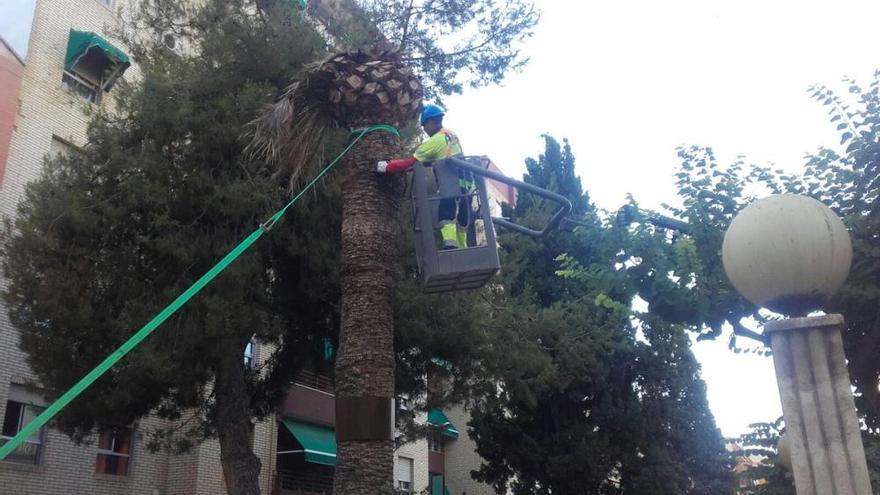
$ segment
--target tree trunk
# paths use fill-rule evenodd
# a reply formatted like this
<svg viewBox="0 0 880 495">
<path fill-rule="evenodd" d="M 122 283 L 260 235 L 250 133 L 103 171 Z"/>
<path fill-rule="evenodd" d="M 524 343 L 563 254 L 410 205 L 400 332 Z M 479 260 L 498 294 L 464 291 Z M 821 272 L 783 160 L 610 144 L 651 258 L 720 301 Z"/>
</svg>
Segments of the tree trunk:
<svg viewBox="0 0 880 495">
<path fill-rule="evenodd" d="M 215 390 L 217 416 L 216 421 L 220 446 L 222 468 L 228 495 L 260 495 L 259 476 L 262 461 L 253 453 L 252 442 L 253 433 L 244 378 L 243 359 L 244 344 L 231 341 L 229 352 L 223 352 L 223 360 L 217 372 Z"/>
<path fill-rule="evenodd" d="M 402 194 L 402 178 L 393 176 L 381 176 L 375 173 L 376 161 L 397 156 L 400 150 L 399 138 L 388 133 L 376 131 L 365 135 L 344 160 L 343 165 L 346 169 L 343 206 L 341 278 L 342 292 L 342 323 L 339 352 L 336 361 L 335 386 L 338 411 L 346 399 L 370 398 L 381 403 L 382 398 L 390 402 L 394 393 L 393 325 L 391 300 L 393 265 L 397 257 L 395 252 L 396 214 Z M 338 495 L 382 495 L 393 493 L 393 441 L 389 438 L 373 440 L 339 440 L 337 447 L 337 461 L 333 492 Z M 390 416 L 377 421 L 391 421 Z"/>
</svg>

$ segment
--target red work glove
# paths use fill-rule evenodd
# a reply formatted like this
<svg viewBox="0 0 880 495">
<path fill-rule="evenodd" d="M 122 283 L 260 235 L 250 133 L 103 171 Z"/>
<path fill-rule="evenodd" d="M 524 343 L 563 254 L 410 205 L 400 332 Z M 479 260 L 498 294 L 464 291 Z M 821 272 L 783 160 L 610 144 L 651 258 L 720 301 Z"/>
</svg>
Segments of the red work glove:
<svg viewBox="0 0 880 495">
<path fill-rule="evenodd" d="M 399 159 L 388 161 L 381 161 L 377 163 L 377 172 L 382 173 L 395 173 L 404 172 L 418 161 L 412 156 L 411 158 Z"/>
</svg>

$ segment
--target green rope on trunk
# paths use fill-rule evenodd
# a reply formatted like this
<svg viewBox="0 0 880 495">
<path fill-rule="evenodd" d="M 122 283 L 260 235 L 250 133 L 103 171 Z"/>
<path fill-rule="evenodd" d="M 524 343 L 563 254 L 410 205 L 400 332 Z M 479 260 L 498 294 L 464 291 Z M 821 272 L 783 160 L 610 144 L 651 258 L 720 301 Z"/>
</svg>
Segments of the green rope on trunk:
<svg viewBox="0 0 880 495">
<path fill-rule="evenodd" d="M 291 207 L 344 157 L 362 137 L 371 131 L 383 131 L 399 136 L 397 129 L 391 125 L 381 124 L 353 130 L 351 135 L 358 134 L 347 147 L 326 166 L 289 202 L 263 223 L 166 307 L 47 408 L 0 448 L 0 460 L 4 459 L 51 419 L 140 343 L 217 276 L 278 222 Z"/>
</svg>

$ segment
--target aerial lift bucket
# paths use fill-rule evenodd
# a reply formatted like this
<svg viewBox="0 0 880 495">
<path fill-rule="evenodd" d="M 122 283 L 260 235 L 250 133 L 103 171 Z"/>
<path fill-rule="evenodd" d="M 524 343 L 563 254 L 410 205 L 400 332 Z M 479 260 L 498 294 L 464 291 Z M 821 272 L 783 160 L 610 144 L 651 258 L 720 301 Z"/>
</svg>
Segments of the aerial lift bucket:
<svg viewBox="0 0 880 495">
<path fill-rule="evenodd" d="M 482 157 L 446 158 L 428 165 L 419 162 L 414 165 L 412 193 L 414 237 L 422 290 L 427 293 L 435 293 L 478 288 L 486 284 L 500 269 L 500 263 L 495 231 L 495 224 L 526 235 L 540 237 L 557 228 L 562 219 L 571 211 L 571 204 L 565 197 L 538 187 L 513 179 L 487 169 L 487 161 Z M 560 205 L 543 230 L 535 230 L 514 223 L 499 217 L 492 217 L 486 185 L 487 178 L 513 186 L 522 191 L 532 193 Z M 471 209 L 467 246 L 456 249 L 441 249 L 436 235 L 440 227 L 438 211 L 440 203 L 443 199 L 463 200 Z M 460 184 L 460 170 L 475 184 L 473 191 L 463 193 Z M 433 169 L 436 186 L 429 191 L 429 177 L 427 171 L 429 167 Z"/>
</svg>

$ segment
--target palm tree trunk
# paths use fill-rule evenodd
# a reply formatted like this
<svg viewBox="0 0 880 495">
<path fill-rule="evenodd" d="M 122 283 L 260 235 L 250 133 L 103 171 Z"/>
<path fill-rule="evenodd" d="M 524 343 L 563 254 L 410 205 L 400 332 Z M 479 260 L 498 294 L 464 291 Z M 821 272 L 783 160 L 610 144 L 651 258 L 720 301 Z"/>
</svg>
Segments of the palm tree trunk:
<svg viewBox="0 0 880 495">
<path fill-rule="evenodd" d="M 395 260 L 396 214 L 402 194 L 402 179 L 397 177 L 375 174 L 375 162 L 399 155 L 400 142 L 398 137 L 384 132 L 373 132 L 366 135 L 343 161 L 346 170 L 343 205 L 341 278 L 342 290 L 342 323 L 339 352 L 336 360 L 335 387 L 337 406 L 337 462 L 333 492 L 338 495 L 383 495 L 393 493 L 393 446 L 391 427 L 390 407 L 372 416 L 372 426 L 365 435 L 362 430 L 358 440 L 345 433 L 345 425 L 340 424 L 341 417 L 361 412 L 360 420 L 370 413 L 364 409 L 364 404 L 391 404 L 394 392 L 393 321 L 391 304 L 393 267 Z M 386 433 L 379 432 L 384 423 Z"/>
<path fill-rule="evenodd" d="M 261 461 L 254 453 L 252 447 L 252 428 L 244 377 L 243 356 L 244 345 L 234 341 L 226 343 L 230 350 L 221 354 L 224 358 L 216 374 L 216 384 L 215 389 L 217 422 L 222 468 L 228 495 L 260 495 L 259 478 L 261 467 Z"/>
</svg>

